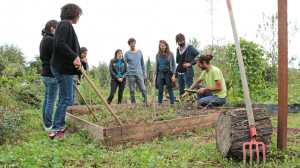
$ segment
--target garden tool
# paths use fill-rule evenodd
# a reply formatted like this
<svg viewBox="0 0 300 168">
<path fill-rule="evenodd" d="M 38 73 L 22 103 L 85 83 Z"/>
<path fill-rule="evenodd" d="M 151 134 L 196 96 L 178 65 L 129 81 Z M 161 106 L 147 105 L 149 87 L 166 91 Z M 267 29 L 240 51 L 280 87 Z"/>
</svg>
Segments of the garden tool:
<svg viewBox="0 0 300 168">
<path fill-rule="evenodd" d="M 73 85 L 76 90 L 82 99 L 89 110 L 92 114 L 96 120 L 97 121 L 99 121 L 95 115 L 92 111 L 88 104 L 87 103 L 84 98 L 81 94 L 79 90 L 73 82 Z"/>
<path fill-rule="evenodd" d="M 250 133 L 251 141 L 249 142 L 245 142 L 243 145 L 243 154 L 244 166 L 245 168 L 246 158 L 246 149 L 247 145 L 249 148 L 250 154 L 249 152 L 250 157 L 250 161 L 252 164 L 252 146 L 255 145 L 256 152 L 257 156 L 257 164 L 259 164 L 259 145 L 261 145 L 263 154 L 263 162 L 265 162 L 265 146 L 263 142 L 257 142 L 256 140 L 257 134 L 256 130 L 255 125 L 251 101 L 247 82 L 244 65 L 238 37 L 234 18 L 232 9 L 231 2 L 230 0 L 227 0 L 227 5 L 231 22 L 235 43 L 237 55 L 239 66 L 241 77 L 244 94 L 245 101 L 247 113 L 247 116 L 250 129 Z"/>
<path fill-rule="evenodd" d="M 93 88 L 103 102 L 113 116 L 116 120 L 121 126 L 124 126 L 120 119 L 118 117 L 114 112 L 110 106 L 103 97 L 93 83 L 90 79 L 86 74 L 83 69 L 80 69 L 81 73 L 85 76 L 89 83 Z"/>
</svg>

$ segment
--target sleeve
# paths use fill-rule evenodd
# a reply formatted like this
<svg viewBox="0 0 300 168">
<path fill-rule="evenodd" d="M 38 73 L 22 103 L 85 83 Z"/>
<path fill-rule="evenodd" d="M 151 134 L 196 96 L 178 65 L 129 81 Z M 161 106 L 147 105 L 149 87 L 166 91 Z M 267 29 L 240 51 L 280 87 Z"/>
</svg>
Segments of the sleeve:
<svg viewBox="0 0 300 168">
<path fill-rule="evenodd" d="M 85 63 L 81 58 L 80 60 L 82 65 L 85 70 L 87 70 L 87 63 Z"/>
<path fill-rule="evenodd" d="M 67 57 L 72 60 L 75 60 L 78 55 L 70 48 L 66 42 L 68 38 L 69 30 L 70 32 L 70 26 L 66 23 L 68 22 L 61 22 L 60 26 L 58 27 L 58 31 L 55 32 L 57 33 L 56 35 L 57 37 L 54 46 L 55 44 L 56 49 L 60 51 L 62 53 Z"/>
<path fill-rule="evenodd" d="M 221 80 L 222 78 L 222 72 L 220 71 L 214 71 L 213 76 L 213 80 L 216 81 L 217 80 Z"/>
<path fill-rule="evenodd" d="M 140 50 L 141 54 L 141 65 L 143 73 L 145 74 L 146 72 L 144 61 L 142 52 Z"/>
<path fill-rule="evenodd" d="M 199 55 L 200 53 L 192 44 L 190 48 L 191 48 L 191 55 L 193 56 L 193 60 L 191 62 L 192 65 L 195 65 L 196 64 L 195 57 Z"/>
<path fill-rule="evenodd" d="M 171 61 L 170 61 L 172 64 L 170 66 L 172 73 L 175 74 L 176 72 L 176 66 L 174 56 L 174 55 L 171 51 L 170 56 Z"/>
<path fill-rule="evenodd" d="M 114 78 L 118 79 L 118 75 L 113 71 L 113 62 L 111 59 L 110 63 L 109 70 L 112 77 L 113 78 Z"/>
<path fill-rule="evenodd" d="M 178 52 L 177 53 L 178 47 L 176 50 L 176 63 L 178 64 L 179 63 Z"/>
<path fill-rule="evenodd" d="M 154 74 L 157 74 L 158 62 L 158 54 L 156 54 L 155 61 L 155 67 Z"/>
</svg>

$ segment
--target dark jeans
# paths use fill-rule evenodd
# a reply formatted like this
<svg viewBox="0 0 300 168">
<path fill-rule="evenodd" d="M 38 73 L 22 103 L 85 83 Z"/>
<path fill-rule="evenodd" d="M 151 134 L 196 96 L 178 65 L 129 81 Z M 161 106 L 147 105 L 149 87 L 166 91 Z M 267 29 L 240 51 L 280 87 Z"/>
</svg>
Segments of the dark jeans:
<svg viewBox="0 0 300 168">
<path fill-rule="evenodd" d="M 162 104 L 163 95 L 164 85 L 168 82 L 165 80 L 169 80 L 168 76 L 168 72 L 167 74 L 166 72 L 164 78 L 161 78 L 161 74 L 162 74 L 160 70 L 157 74 L 158 76 L 157 80 L 158 92 L 158 103 L 161 104 Z M 175 98 L 173 91 L 173 89 L 172 89 L 168 90 L 168 91 L 170 98 L 170 104 L 174 104 Z"/>
<path fill-rule="evenodd" d="M 118 92 L 118 104 L 121 104 L 122 103 L 123 93 L 124 89 L 126 85 L 126 79 L 123 79 L 123 82 L 119 82 L 118 80 L 111 80 L 111 88 L 110 95 L 107 100 L 107 101 L 109 105 L 112 101 L 114 97 L 115 93 L 117 89 L 117 87 L 119 87 Z"/>
<path fill-rule="evenodd" d="M 147 98 L 144 82 L 143 75 L 128 75 L 129 84 L 129 88 L 130 92 L 131 103 L 134 104 L 136 103 L 135 96 L 135 83 L 137 83 L 138 88 L 141 90 L 142 94 L 142 95 L 144 98 L 144 103 L 147 104 Z"/>
<path fill-rule="evenodd" d="M 58 83 L 55 77 L 40 76 L 44 84 L 45 88 L 44 102 L 43 105 L 42 109 L 44 125 L 48 128 L 52 126 L 52 119 L 54 108 L 56 101 L 58 93 Z"/>
<path fill-rule="evenodd" d="M 181 74 L 183 75 L 178 74 L 177 78 L 178 80 L 178 84 L 180 95 L 180 96 L 186 92 L 184 90 L 186 86 L 187 90 L 193 83 L 193 78 L 188 78 L 187 79 L 186 74 Z"/>
<path fill-rule="evenodd" d="M 198 105 L 203 106 L 205 106 L 209 104 L 209 106 L 220 106 L 226 103 L 227 97 L 222 98 L 218 98 L 218 96 L 212 95 L 212 92 L 208 91 L 203 94 L 199 95 L 198 93 L 197 97 L 197 101 Z M 198 91 L 201 88 L 206 88 L 206 87 L 202 85 L 198 85 L 197 88 Z M 213 103 L 210 103 L 211 102 Z"/>
<path fill-rule="evenodd" d="M 57 81 L 59 85 L 59 99 L 58 103 L 54 117 L 52 130 L 53 132 L 57 131 L 61 128 L 64 128 L 66 125 L 65 118 L 67 107 L 71 105 L 73 101 L 73 79 L 74 75 L 71 75 L 61 74 L 58 72 L 51 66 L 51 70 Z"/>
</svg>

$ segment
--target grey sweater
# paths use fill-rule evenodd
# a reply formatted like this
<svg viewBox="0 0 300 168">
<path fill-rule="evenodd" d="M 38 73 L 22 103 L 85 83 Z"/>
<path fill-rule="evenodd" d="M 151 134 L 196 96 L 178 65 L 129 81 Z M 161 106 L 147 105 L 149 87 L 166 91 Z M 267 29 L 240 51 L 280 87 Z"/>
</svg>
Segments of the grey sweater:
<svg viewBox="0 0 300 168">
<path fill-rule="evenodd" d="M 138 50 L 134 53 L 130 51 L 127 51 L 125 54 L 125 58 L 128 64 L 128 75 L 144 75 L 142 74 L 146 73 L 144 61 L 142 52 L 139 50 Z"/>
<path fill-rule="evenodd" d="M 176 65 L 174 55 L 171 51 L 170 53 L 170 61 L 169 59 L 170 63 L 170 70 L 174 75 L 176 72 Z M 153 73 L 157 74 L 158 64 L 158 60 L 159 58 L 157 53 L 156 57 L 155 68 L 155 72 Z"/>
</svg>

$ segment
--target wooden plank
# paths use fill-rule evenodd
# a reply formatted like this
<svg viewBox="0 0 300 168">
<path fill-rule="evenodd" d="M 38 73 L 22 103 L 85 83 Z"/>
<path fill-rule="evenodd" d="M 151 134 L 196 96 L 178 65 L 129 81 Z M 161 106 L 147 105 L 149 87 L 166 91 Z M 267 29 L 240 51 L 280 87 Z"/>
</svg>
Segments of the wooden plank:
<svg viewBox="0 0 300 168">
<path fill-rule="evenodd" d="M 93 139 L 105 140 L 104 139 L 103 132 L 103 128 L 97 125 L 82 119 L 75 116 L 69 113 L 66 113 L 66 120 L 70 119 L 69 120 L 72 125 L 80 126 L 90 133 L 90 137 Z"/>
</svg>

